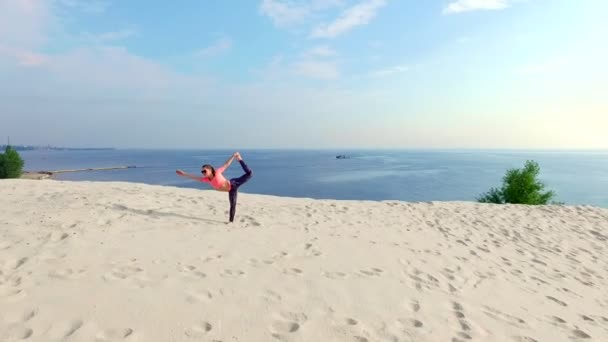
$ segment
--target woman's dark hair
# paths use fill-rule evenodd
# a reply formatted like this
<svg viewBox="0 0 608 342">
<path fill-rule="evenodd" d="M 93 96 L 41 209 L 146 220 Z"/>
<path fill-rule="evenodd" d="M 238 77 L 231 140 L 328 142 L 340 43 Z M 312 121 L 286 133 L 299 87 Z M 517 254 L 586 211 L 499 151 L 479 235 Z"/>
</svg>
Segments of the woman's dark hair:
<svg viewBox="0 0 608 342">
<path fill-rule="evenodd" d="M 215 170 L 213 166 L 209 164 L 206 164 L 201 167 L 204 169 L 210 169 L 211 171 L 212 176 L 215 177 Z"/>
</svg>

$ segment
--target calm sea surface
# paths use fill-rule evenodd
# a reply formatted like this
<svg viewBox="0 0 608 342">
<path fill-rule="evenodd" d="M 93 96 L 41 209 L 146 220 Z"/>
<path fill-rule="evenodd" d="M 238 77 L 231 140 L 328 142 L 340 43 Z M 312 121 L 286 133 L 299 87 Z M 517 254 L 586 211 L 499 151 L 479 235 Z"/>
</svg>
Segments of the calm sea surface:
<svg viewBox="0 0 608 342">
<path fill-rule="evenodd" d="M 254 178 L 240 189 L 244 192 L 284 196 L 327 199 L 388 200 L 425 201 L 474 200 L 478 195 L 493 186 L 499 186 L 507 168 L 520 168 L 528 158 L 539 162 L 541 169 L 541 179 L 558 194 L 557 200 L 572 204 L 588 204 L 608 208 L 608 151 L 577 152 L 493 151 L 316 151 L 255 150 L 241 152 L 245 160 L 254 172 Z M 181 187 L 208 189 L 208 185 L 177 177 L 174 169 L 180 169 L 200 175 L 200 166 L 205 163 L 220 165 L 230 156 L 231 151 L 189 150 L 119 150 L 97 151 L 38 151 L 20 152 L 26 163 L 26 169 L 33 171 L 135 165 L 135 169 L 60 174 L 57 178 L 62 180 L 125 181 Z M 227 177 L 240 176 L 243 172 L 236 160 L 226 173 Z M 347 154 L 352 158 L 340 160 L 335 158 L 336 154 Z"/>
</svg>

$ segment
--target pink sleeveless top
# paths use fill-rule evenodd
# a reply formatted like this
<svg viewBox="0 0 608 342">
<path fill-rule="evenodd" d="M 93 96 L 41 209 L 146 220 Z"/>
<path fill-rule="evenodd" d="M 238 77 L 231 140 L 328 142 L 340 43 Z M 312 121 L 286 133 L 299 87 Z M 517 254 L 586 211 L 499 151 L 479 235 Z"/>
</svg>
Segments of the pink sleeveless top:
<svg viewBox="0 0 608 342">
<path fill-rule="evenodd" d="M 217 190 L 221 190 L 223 186 L 227 183 L 227 181 L 223 175 L 224 170 L 226 169 L 223 167 L 219 167 L 221 168 L 216 169 L 214 178 L 210 180 L 206 177 L 201 177 L 201 182 L 209 183 L 213 188 Z M 228 188 L 229 190 L 230 188 L 230 184 Z"/>
</svg>

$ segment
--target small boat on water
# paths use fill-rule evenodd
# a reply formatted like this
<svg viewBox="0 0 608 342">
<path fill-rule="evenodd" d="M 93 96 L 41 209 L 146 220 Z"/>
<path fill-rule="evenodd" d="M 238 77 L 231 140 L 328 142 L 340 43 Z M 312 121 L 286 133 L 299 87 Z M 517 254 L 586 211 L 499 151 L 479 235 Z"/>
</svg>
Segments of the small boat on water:
<svg viewBox="0 0 608 342">
<path fill-rule="evenodd" d="M 350 156 L 344 155 L 338 155 L 337 154 L 336 159 L 350 159 Z"/>
</svg>

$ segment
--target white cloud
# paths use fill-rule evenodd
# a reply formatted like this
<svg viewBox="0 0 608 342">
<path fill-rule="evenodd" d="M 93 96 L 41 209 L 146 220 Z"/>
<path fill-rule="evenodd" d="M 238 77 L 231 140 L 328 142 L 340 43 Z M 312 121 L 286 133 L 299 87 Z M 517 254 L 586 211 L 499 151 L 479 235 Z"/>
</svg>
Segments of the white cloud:
<svg viewBox="0 0 608 342">
<path fill-rule="evenodd" d="M 500 10 L 508 8 L 511 4 L 513 0 L 457 0 L 450 3 L 444 8 L 443 13 L 446 14 L 453 14 L 471 11 L 480 10 Z"/>
<path fill-rule="evenodd" d="M 338 68 L 337 63 L 332 61 L 304 60 L 294 64 L 294 70 L 296 74 L 309 78 L 315 79 L 326 80 L 330 80 L 337 79 L 340 74 Z"/>
<path fill-rule="evenodd" d="M 303 22 L 312 15 L 317 12 L 344 5 L 344 0 L 262 0 L 259 7 L 259 12 L 264 15 L 270 18 L 276 26 L 283 27 L 298 24 Z"/>
<path fill-rule="evenodd" d="M 60 0 L 59 4 L 69 8 L 78 10 L 87 13 L 104 13 L 109 6 L 109 1 L 99 0 Z"/>
<path fill-rule="evenodd" d="M 394 66 L 387 68 L 381 69 L 370 72 L 370 76 L 375 77 L 383 77 L 405 72 L 409 70 L 409 67 L 404 65 L 396 65 L 398 66 Z"/>
<path fill-rule="evenodd" d="M 344 4 L 344 0 L 313 0 L 311 1 L 310 2 L 310 7 L 314 10 L 322 10 L 330 8 L 342 6 Z"/>
<path fill-rule="evenodd" d="M 25 49 L 11 47 L 9 46 L 4 46 L 0 44 L 0 58 L 8 58 L 8 62 L 16 62 L 16 64 L 22 67 L 33 67 L 40 66 L 47 62 L 47 58 L 45 55 L 36 53 Z"/>
<path fill-rule="evenodd" d="M 320 45 L 312 48 L 304 54 L 310 56 L 315 57 L 329 57 L 336 56 L 337 52 L 328 46 L 324 45 Z"/>
<path fill-rule="evenodd" d="M 105 32 L 98 35 L 97 38 L 102 41 L 110 41 L 123 40 L 134 36 L 137 35 L 137 31 L 134 29 L 129 28 L 131 29 L 125 29 L 117 31 Z"/>
<path fill-rule="evenodd" d="M 269 17 L 275 25 L 281 27 L 291 25 L 300 22 L 309 14 L 310 8 L 300 3 L 296 3 L 291 1 L 269 0 L 263 0 L 259 8 L 260 13 Z"/>
<path fill-rule="evenodd" d="M 118 30 L 116 31 L 104 32 L 96 34 L 88 32 L 81 33 L 79 38 L 85 42 L 89 42 L 95 44 L 100 44 L 119 41 L 127 39 L 138 35 L 138 31 L 133 28 L 128 28 L 126 29 Z"/>
<path fill-rule="evenodd" d="M 345 33 L 358 26 L 366 25 L 375 17 L 378 10 L 386 4 L 386 0 L 367 0 L 345 10 L 336 20 L 329 24 L 321 25 L 315 28 L 311 33 L 311 37 L 316 38 L 333 38 Z"/>
<path fill-rule="evenodd" d="M 339 63 L 335 60 L 329 57 L 317 56 L 307 53 L 303 53 L 300 57 L 295 60 L 287 60 L 284 56 L 280 55 L 274 56 L 268 64 L 261 68 L 252 70 L 252 73 L 264 82 L 268 82 L 275 85 L 279 84 L 288 85 L 297 83 L 298 80 L 304 78 L 320 80 L 334 80 L 340 78 L 340 72 Z"/>
<path fill-rule="evenodd" d="M 48 31 L 51 30 L 58 20 L 52 13 L 50 4 L 46 1 L 30 0 L 0 0 L 0 43 L 6 46 L 25 48 L 30 48 L 37 47 L 45 43 L 48 39 Z"/>
<path fill-rule="evenodd" d="M 231 39 L 227 37 L 221 37 L 215 42 L 211 45 L 205 48 L 198 51 L 195 55 L 202 57 L 211 57 L 219 55 L 225 53 L 231 49 L 233 44 Z"/>
</svg>

